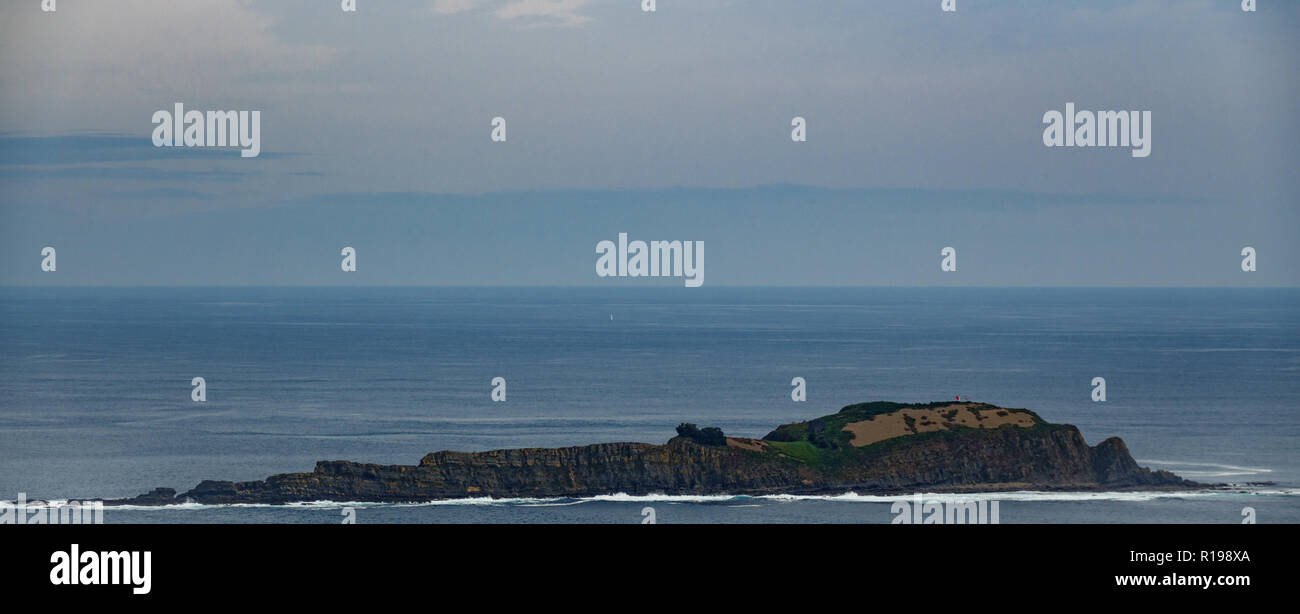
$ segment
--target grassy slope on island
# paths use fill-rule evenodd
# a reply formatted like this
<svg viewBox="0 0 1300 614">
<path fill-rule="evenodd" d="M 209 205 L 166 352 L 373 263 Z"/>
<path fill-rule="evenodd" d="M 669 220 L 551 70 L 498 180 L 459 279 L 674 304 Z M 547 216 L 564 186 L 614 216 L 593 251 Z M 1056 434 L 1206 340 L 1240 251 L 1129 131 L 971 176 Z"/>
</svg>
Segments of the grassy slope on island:
<svg viewBox="0 0 1300 614">
<path fill-rule="evenodd" d="M 832 469 L 849 464 L 856 463 L 897 446 L 913 443 L 921 439 L 959 437 L 988 430 L 965 425 L 955 420 L 960 412 L 970 412 L 982 420 L 986 413 L 1000 417 L 1016 414 L 1027 416 L 1030 427 L 1003 426 L 995 428 L 1021 428 L 1028 431 L 1067 429 L 1072 427 L 1047 422 L 1030 410 L 997 407 L 991 404 L 959 402 L 905 403 L 877 401 L 846 406 L 836 413 L 805 421 L 782 425 L 762 438 L 775 452 L 819 469 Z M 912 417 L 905 417 L 906 430 L 895 436 L 863 445 L 854 442 L 855 435 L 845 427 L 872 421 L 880 417 L 893 415 L 904 410 L 929 410 L 939 416 L 935 421 L 917 425 Z"/>
</svg>

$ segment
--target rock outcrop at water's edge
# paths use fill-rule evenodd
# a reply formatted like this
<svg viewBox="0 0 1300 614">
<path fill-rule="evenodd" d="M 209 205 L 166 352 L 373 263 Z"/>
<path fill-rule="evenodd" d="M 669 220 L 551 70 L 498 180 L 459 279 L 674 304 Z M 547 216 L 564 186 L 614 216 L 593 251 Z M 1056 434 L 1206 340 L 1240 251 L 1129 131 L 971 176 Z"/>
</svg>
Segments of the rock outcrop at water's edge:
<svg viewBox="0 0 1300 614">
<path fill-rule="evenodd" d="M 312 472 L 274 475 L 263 480 L 244 482 L 206 480 L 184 494 L 164 487 L 134 498 L 104 501 L 106 505 L 160 505 L 180 503 L 285 503 L 305 501 L 405 502 L 474 497 L 514 498 L 585 497 L 606 494 L 805 494 L 1004 491 L 1009 490 L 1155 490 L 1203 487 L 1166 471 L 1153 471 L 1137 466 L 1123 441 L 1113 436 L 1090 448 L 1075 426 L 1046 423 L 1031 411 L 969 403 L 904 404 L 879 402 L 847 406 L 836 414 L 779 427 L 762 439 L 726 438 L 719 445 L 716 429 L 708 429 L 710 438 L 696 437 L 693 424 L 663 445 L 643 443 L 604 443 L 574 447 L 509 449 L 470 453 L 449 451 L 429 453 L 416 465 L 383 465 L 321 460 Z"/>
</svg>

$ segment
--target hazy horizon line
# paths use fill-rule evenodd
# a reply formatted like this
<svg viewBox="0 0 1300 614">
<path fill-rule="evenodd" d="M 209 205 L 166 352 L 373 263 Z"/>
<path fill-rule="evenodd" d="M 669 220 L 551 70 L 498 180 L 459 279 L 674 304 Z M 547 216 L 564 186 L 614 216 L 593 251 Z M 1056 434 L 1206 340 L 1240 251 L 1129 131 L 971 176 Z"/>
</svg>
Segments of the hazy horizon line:
<svg viewBox="0 0 1300 614">
<path fill-rule="evenodd" d="M 268 289 L 281 288 L 317 288 L 324 289 L 347 288 L 416 288 L 511 289 L 665 289 L 670 288 L 695 291 L 701 288 L 686 289 L 674 284 L 636 285 L 629 284 L 551 285 L 542 284 L 530 285 L 507 284 L 502 285 L 372 284 L 338 284 L 324 285 L 302 284 L 264 284 L 198 285 L 177 284 L 169 285 L 112 284 L 94 285 L 12 285 L 0 284 L 0 289 L 71 289 L 75 288 L 96 289 L 197 289 L 250 288 Z M 1300 289 L 1300 285 L 1050 285 L 897 285 L 749 285 L 709 284 L 708 288 L 727 288 L 746 289 L 769 288 L 796 289 L 927 289 L 1246 289 Z"/>
</svg>

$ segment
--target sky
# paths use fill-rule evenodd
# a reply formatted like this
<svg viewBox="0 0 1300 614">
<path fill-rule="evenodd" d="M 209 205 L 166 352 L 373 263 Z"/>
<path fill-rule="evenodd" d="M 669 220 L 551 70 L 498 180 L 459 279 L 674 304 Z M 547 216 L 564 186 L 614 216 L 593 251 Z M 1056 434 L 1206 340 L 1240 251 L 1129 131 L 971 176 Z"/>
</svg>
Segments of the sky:
<svg viewBox="0 0 1300 614">
<path fill-rule="evenodd" d="M 1257 12 L 1243 12 L 1237 0 L 958 1 L 956 12 L 942 12 L 939 0 L 660 0 L 652 13 L 635 0 L 358 0 L 355 14 L 331 0 L 58 0 L 55 12 L 42 12 L 39 0 L 0 3 L 0 285 L 681 285 L 680 280 L 597 278 L 595 245 L 626 231 L 631 239 L 705 241 L 706 285 L 1300 286 L 1297 84 L 1300 73 L 1300 3 L 1259 0 Z M 154 147 L 152 115 L 178 102 L 188 109 L 260 111 L 261 155 L 243 159 L 235 149 Z M 1042 117 L 1068 103 L 1079 109 L 1151 111 L 1152 154 L 1136 159 L 1127 148 L 1045 147 Z M 357 248 L 357 272 L 340 271 L 341 247 Z M 940 271 L 940 250 L 957 250 L 957 271 Z M 57 247 L 57 271 L 41 271 L 44 246 Z M 1257 271 L 1240 270 L 1244 246 L 1256 248 Z M 794 116 L 807 120 L 807 141 L 790 140 Z M 495 116 L 507 121 L 506 142 L 489 138 Z"/>
</svg>

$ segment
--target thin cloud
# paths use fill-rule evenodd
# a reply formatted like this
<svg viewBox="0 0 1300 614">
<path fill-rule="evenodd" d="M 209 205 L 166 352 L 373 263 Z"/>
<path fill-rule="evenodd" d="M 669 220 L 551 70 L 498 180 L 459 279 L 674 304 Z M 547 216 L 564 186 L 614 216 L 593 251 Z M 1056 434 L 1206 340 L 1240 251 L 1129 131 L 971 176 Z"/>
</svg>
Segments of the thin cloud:
<svg viewBox="0 0 1300 614">
<path fill-rule="evenodd" d="M 440 14 L 451 14 L 463 12 L 471 10 L 482 4 L 482 0 L 434 0 L 433 11 Z"/>
<path fill-rule="evenodd" d="M 0 65 L 0 100 L 7 101 L 34 83 L 40 83 L 42 96 L 55 99 L 80 97 L 91 87 L 101 95 L 148 90 L 147 86 L 164 80 L 172 91 L 203 92 L 213 84 L 227 84 L 247 75 L 267 71 L 298 72 L 327 67 L 336 53 L 328 44 L 299 44 L 283 41 L 276 32 L 277 19 L 240 0 L 171 0 L 164 5 L 148 0 L 122 0 L 84 3 L 58 11 L 56 20 L 39 11 L 9 11 L 5 16 L 16 21 L 6 24 L 0 51 L 7 61 Z"/>
<path fill-rule="evenodd" d="M 506 21 L 524 21 L 534 25 L 578 26 L 591 22 L 593 18 L 579 13 L 580 9 L 591 4 L 594 0 L 435 0 L 433 9 L 435 13 L 446 15 L 491 8 L 493 16 Z"/>
</svg>

